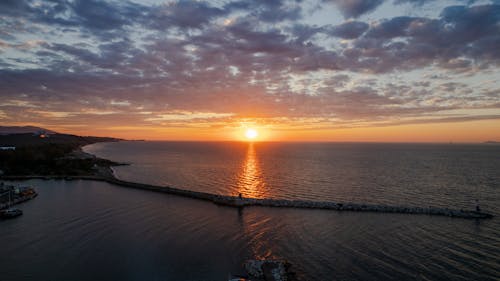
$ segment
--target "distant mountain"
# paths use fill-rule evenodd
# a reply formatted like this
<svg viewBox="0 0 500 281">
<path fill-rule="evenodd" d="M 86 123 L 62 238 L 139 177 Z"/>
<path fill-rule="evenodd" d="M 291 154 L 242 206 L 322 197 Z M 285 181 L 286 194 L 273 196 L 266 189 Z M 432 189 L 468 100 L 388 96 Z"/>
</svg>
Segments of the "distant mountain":
<svg viewBox="0 0 500 281">
<path fill-rule="evenodd" d="M 42 128 L 33 126 L 0 126 L 0 135 L 21 134 L 34 133 L 38 133 L 42 132 L 46 134 L 56 134 L 56 132 Z"/>
<path fill-rule="evenodd" d="M 37 146 L 49 144 L 61 144 L 71 146 L 75 148 L 81 146 L 98 142 L 110 142 L 119 141 L 120 139 L 104 137 L 81 136 L 66 134 L 60 134 L 56 133 L 52 134 L 39 134 L 33 133 L 8 134 L 0 135 L 0 146 L 11 146 L 18 147 Z"/>
</svg>

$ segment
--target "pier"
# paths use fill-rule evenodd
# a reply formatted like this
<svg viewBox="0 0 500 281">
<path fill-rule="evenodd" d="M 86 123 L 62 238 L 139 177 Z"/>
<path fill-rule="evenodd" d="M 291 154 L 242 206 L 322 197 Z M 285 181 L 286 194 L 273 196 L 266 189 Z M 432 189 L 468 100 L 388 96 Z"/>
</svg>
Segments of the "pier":
<svg viewBox="0 0 500 281">
<path fill-rule="evenodd" d="M 439 216 L 443 216 L 468 219 L 482 219 L 493 218 L 492 214 L 481 211 L 432 207 L 391 206 L 391 205 L 366 204 L 343 202 L 320 201 L 300 200 L 275 199 L 241 198 L 239 196 L 221 195 L 203 192 L 194 191 L 165 186 L 159 186 L 120 180 L 113 176 L 2 176 L 1 179 L 6 180 L 48 179 L 74 180 L 72 179 L 103 181 L 112 184 L 125 187 L 147 190 L 169 194 L 201 200 L 209 201 L 218 205 L 238 208 L 251 207 L 255 206 L 260 207 L 291 208 L 332 210 L 337 211 L 389 213 Z"/>
</svg>

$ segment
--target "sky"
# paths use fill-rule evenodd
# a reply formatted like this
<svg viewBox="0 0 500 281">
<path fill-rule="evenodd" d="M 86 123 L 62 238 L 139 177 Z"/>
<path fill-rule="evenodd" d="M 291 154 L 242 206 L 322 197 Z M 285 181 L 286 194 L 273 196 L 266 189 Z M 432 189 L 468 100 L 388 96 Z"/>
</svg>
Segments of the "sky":
<svg viewBox="0 0 500 281">
<path fill-rule="evenodd" d="M 317 0 L 191 1 L 1 0 L 0 5 L 0 125 L 34 125 L 66 133 L 157 140 L 242 140 L 246 128 L 256 128 L 260 140 L 281 141 L 460 142 L 500 141 L 500 1 L 374 0 Z"/>
</svg>

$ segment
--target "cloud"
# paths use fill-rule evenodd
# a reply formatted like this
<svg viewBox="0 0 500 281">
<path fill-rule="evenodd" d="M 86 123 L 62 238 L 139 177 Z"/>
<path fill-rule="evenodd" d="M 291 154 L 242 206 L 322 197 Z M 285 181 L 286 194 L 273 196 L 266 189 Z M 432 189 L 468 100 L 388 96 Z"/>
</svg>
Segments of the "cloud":
<svg viewBox="0 0 500 281">
<path fill-rule="evenodd" d="M 110 3 L 102 1 L 92 0 L 77 0 L 67 7 L 61 8 L 61 12 L 70 7 L 74 13 L 76 18 L 80 19 L 79 25 L 84 26 L 92 30 L 108 30 L 121 28 L 122 26 L 131 24 L 132 17 L 140 14 L 130 7 L 130 3 L 124 2 L 127 4 Z"/>
<path fill-rule="evenodd" d="M 362 15 L 373 11 L 385 1 L 383 0 L 327 0 L 328 2 L 332 2 L 336 4 L 336 5 L 344 16 L 346 18 L 356 18 Z"/>
<path fill-rule="evenodd" d="M 177 2 L 171 2 L 154 7 L 149 9 L 146 15 L 142 20 L 148 26 L 156 29 L 163 30 L 167 29 L 170 27 L 174 26 L 182 28 L 199 28 L 203 25 L 208 23 L 215 18 L 226 14 L 225 10 L 210 6 L 208 3 L 199 1 L 181 1 Z"/>
<path fill-rule="evenodd" d="M 251 16 L 261 21 L 265 22 L 274 23 L 283 21 L 288 20 L 299 20 L 302 16 L 302 9 L 300 5 L 298 5 L 301 1 L 266 0 L 248 1 L 242 0 L 244 1 L 233 1 L 225 5 L 225 10 L 229 12 L 236 11 L 252 11 Z"/>
<path fill-rule="evenodd" d="M 306 119 L 321 122 L 365 123 L 371 120 L 387 122 L 395 118 L 417 119 L 442 110 L 498 108 L 498 84 L 492 83 L 487 92 L 458 81 L 466 80 L 477 81 L 481 75 L 490 76 L 500 65 L 500 29 L 500 5 L 446 6 L 439 15 L 432 18 L 421 15 L 378 18 L 365 22 L 362 16 L 378 8 L 383 1 L 334 1 L 341 13 L 350 20 L 316 18 L 317 9 L 309 14 L 310 3 L 303 1 L 229 1 L 222 4 L 202 1 L 176 1 L 161 5 L 146 5 L 123 1 L 100 2 L 96 1 L 2 1 L 0 12 L 6 20 L 0 24 L 0 35 L 7 34 L 0 42 L 0 88 L 2 92 L 0 99 L 17 103 L 0 102 L 0 110 L 7 121 L 26 120 L 33 116 L 57 122 L 81 124 L 83 117 L 101 124 L 121 118 L 132 124 L 166 123 L 189 124 L 201 121 L 258 118 L 299 120 Z M 49 117 L 51 111 L 59 113 Z"/>
<path fill-rule="evenodd" d="M 193 112 L 177 111 L 172 112 L 157 114 L 156 116 L 147 118 L 144 120 L 149 121 L 177 121 L 196 120 L 200 119 L 204 120 L 225 118 L 235 115 L 231 113 L 224 113 L 202 112 Z"/>
<path fill-rule="evenodd" d="M 500 54 L 488 46 L 488 43 L 496 43 L 500 38 L 500 5 L 468 6 L 453 6 L 445 8 L 442 12 L 439 19 L 432 19 L 417 17 L 398 17 L 376 23 L 369 29 L 364 37 L 358 40 L 356 44 L 361 54 L 375 59 L 376 64 L 381 64 L 382 58 L 385 63 L 379 71 L 386 71 L 395 67 L 399 68 L 403 61 L 407 64 L 419 67 L 436 62 L 445 68 L 466 68 L 473 64 L 481 65 L 482 68 L 499 64 Z M 372 57 L 371 53 L 379 55 Z"/>
<path fill-rule="evenodd" d="M 368 24 L 364 22 L 354 21 L 349 21 L 333 27 L 329 32 L 331 35 L 346 39 L 352 39 L 357 38 L 361 35 L 367 30 L 368 30 L 369 26 Z"/>
<path fill-rule="evenodd" d="M 127 1 L 111 2 L 91 0 L 62 1 L 56 1 L 38 2 L 26 0 L 21 0 L 17 1 L 2 1 L 0 13 L 12 17 L 21 17 L 33 22 L 38 23 L 54 25 L 65 27 L 77 27 L 90 33 L 105 38 L 104 36 L 113 36 L 111 31 L 116 32 L 121 31 L 124 26 L 133 24 L 133 20 L 142 17 L 141 11 L 144 7 Z"/>
<path fill-rule="evenodd" d="M 415 6 L 421 6 L 428 3 L 433 2 L 439 2 L 436 0 L 394 0 L 394 4 L 399 5 L 397 4 L 402 4 L 409 3 Z M 464 2 L 470 5 L 475 3 L 479 1 L 476 0 L 460 0 L 457 2 Z"/>
</svg>

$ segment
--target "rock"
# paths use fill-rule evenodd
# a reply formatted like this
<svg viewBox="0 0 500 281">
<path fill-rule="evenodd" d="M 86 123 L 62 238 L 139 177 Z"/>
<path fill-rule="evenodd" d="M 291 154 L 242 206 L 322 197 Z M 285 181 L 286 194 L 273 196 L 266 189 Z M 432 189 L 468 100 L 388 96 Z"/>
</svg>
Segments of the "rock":
<svg viewBox="0 0 500 281">
<path fill-rule="evenodd" d="M 266 262 L 262 264 L 262 269 L 264 276 L 264 280 L 269 281 L 286 281 L 287 279 L 285 264 L 284 262 Z"/>
<path fill-rule="evenodd" d="M 266 281 L 290 281 L 294 280 L 294 274 L 289 271 L 290 264 L 285 261 L 279 260 L 248 260 L 244 265 L 245 269 L 252 280 L 256 279 Z"/>
<path fill-rule="evenodd" d="M 244 267 L 245 269 L 248 274 L 249 275 L 254 278 L 263 278 L 264 274 L 263 276 L 262 266 L 265 261 L 266 260 L 249 260 L 245 262 Z"/>
</svg>

